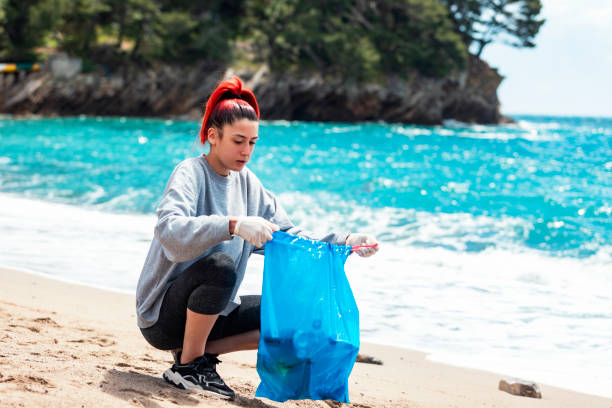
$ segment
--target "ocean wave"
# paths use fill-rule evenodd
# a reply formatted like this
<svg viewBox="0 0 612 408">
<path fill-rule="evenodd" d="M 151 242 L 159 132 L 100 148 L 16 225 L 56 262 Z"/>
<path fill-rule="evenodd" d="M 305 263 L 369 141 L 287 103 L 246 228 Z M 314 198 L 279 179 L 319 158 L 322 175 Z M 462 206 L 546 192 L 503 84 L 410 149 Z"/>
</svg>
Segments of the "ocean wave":
<svg viewBox="0 0 612 408">
<path fill-rule="evenodd" d="M 295 208 L 295 216 L 307 220 L 310 216 L 331 213 L 340 216 L 351 213 L 351 207 L 370 218 L 385 217 L 397 207 L 399 219 L 415 217 L 421 220 L 404 225 L 394 225 L 386 232 L 390 238 L 416 245 L 445 247 L 460 251 L 480 251 L 491 246 L 500 247 L 513 243 L 559 255 L 590 256 L 609 240 L 612 230 L 604 225 L 610 204 L 609 159 L 609 140 L 597 130 L 609 128 L 609 120 L 518 118 L 520 126 L 469 125 L 454 123 L 436 127 L 373 123 L 353 124 L 332 124 L 293 122 L 262 122 L 257 150 L 249 165 L 271 191 L 281 195 L 295 190 L 314 198 L 313 209 Z M 94 206 L 105 211 L 153 213 L 174 166 L 183 159 L 201 153 L 189 149 L 198 129 L 198 123 L 157 120 L 79 117 L 51 119 L 2 121 L 2 158 L 0 162 L 0 191 L 81 206 Z M 435 237 L 426 236 L 410 241 L 414 237 L 428 230 L 426 219 L 431 219 L 442 226 Z M 474 217 L 489 217 L 487 223 L 470 226 L 471 220 L 444 214 L 470 214 Z M 488 231 L 497 228 L 501 231 L 487 237 L 475 230 Z M 514 220 L 514 225 L 496 225 L 496 220 Z M 457 229 L 445 222 L 447 218 L 464 227 Z M 350 229 L 359 223 L 350 219 L 345 225 Z M 564 222 L 560 228 L 549 228 L 559 222 Z"/>
<path fill-rule="evenodd" d="M 123 214 L 110 213 L 64 204 L 25 198 L 3 192 L 0 196 L 0 227 L 5 233 L 0 236 L 0 264 L 36 271 L 52 277 L 59 277 L 86 284 L 133 291 L 152 235 L 155 217 L 151 215 Z"/>
<path fill-rule="evenodd" d="M 402 247 L 442 248 L 459 252 L 480 252 L 492 248 L 514 251 L 519 251 L 535 249 L 558 256 L 597 256 L 602 253 L 608 253 L 612 258 L 612 251 L 599 236 L 591 231 L 585 231 L 572 221 L 563 222 L 558 220 L 528 220 L 521 217 L 505 216 L 497 217 L 460 212 L 451 213 L 420 211 L 395 207 L 374 208 L 344 199 L 341 195 L 328 192 L 309 194 L 295 192 L 279 194 L 279 199 L 295 224 L 320 234 L 333 230 L 363 231 L 375 234 L 381 239 Z M 560 245 L 558 250 L 550 251 L 556 240 L 561 243 L 582 239 L 586 235 L 593 236 L 591 240 L 574 243 L 575 249 Z"/>
</svg>

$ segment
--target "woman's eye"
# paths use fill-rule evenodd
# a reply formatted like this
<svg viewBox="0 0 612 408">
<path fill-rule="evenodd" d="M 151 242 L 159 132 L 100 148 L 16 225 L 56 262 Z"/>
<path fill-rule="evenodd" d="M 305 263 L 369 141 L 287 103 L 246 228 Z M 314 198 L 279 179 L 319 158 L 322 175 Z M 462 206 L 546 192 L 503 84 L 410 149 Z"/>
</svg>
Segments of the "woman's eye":
<svg viewBox="0 0 612 408">
<path fill-rule="evenodd" d="M 250 145 L 255 145 L 255 142 L 250 142 Z"/>
</svg>

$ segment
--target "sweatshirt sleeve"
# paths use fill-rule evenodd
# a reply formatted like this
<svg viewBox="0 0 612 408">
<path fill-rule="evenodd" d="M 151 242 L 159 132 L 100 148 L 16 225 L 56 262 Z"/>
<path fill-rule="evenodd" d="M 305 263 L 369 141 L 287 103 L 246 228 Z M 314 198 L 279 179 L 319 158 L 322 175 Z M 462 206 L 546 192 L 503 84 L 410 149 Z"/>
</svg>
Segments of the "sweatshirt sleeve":
<svg viewBox="0 0 612 408">
<path fill-rule="evenodd" d="M 229 216 L 207 215 L 196 216 L 199 195 L 203 190 L 198 184 L 204 182 L 203 176 L 198 177 L 196 170 L 192 165 L 184 162 L 179 164 L 172 174 L 167 184 L 161 201 L 157 209 L 158 220 L 154 230 L 155 237 L 160 241 L 164 254 L 170 261 L 175 263 L 188 261 L 200 255 L 207 249 L 224 240 L 228 240 L 232 238 L 229 232 Z"/>
</svg>

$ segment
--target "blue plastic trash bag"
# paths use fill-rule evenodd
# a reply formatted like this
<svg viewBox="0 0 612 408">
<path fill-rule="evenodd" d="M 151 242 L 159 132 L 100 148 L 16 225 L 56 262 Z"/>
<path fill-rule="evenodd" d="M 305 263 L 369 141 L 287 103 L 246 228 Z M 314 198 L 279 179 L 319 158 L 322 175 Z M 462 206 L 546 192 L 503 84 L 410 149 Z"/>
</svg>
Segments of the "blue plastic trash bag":
<svg viewBox="0 0 612 408">
<path fill-rule="evenodd" d="M 350 253 L 351 247 L 310 240 L 278 231 L 273 234 L 274 238 L 266 244 L 261 305 L 261 327 L 257 360 L 257 369 L 261 382 L 255 395 L 281 402 L 291 399 L 330 399 L 348 403 L 348 378 L 359 350 L 359 320 L 357 306 L 344 270 L 344 265 Z"/>
</svg>

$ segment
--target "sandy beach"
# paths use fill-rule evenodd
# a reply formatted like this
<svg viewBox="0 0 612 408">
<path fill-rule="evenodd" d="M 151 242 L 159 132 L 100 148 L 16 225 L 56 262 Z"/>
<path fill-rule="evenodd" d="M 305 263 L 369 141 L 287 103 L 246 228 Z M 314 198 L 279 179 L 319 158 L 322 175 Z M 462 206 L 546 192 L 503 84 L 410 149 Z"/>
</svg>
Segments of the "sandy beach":
<svg viewBox="0 0 612 408">
<path fill-rule="evenodd" d="M 133 296 L 53 280 L 19 271 L 0 269 L 0 407 L 108 407 L 127 406 L 148 407 L 199 406 L 222 407 L 337 407 L 345 405 L 332 401 L 292 401 L 281 403 L 253 397 L 259 381 L 255 367 L 256 351 L 240 352 L 221 356 L 220 374 L 237 393 L 235 401 L 224 401 L 207 395 L 179 390 L 165 383 L 160 377 L 171 361 L 170 353 L 157 350 L 148 345 L 136 327 Z M 503 375 L 427 362 L 425 353 L 371 344 L 362 344 L 360 352 L 383 360 L 383 365 L 356 363 L 349 381 L 351 406 L 363 408 L 372 407 L 612 407 L 612 399 L 586 395 L 541 384 L 542 399 L 514 396 L 496 389 Z"/>
</svg>

